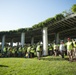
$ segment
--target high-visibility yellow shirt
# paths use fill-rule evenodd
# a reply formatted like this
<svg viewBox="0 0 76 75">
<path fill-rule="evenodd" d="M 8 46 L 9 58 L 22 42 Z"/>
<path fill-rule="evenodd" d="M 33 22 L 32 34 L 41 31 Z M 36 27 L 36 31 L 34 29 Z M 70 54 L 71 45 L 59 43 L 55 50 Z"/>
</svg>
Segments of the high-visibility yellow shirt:
<svg viewBox="0 0 76 75">
<path fill-rule="evenodd" d="M 38 45 L 36 49 L 36 51 L 40 51 L 40 45 Z"/>
<path fill-rule="evenodd" d="M 55 43 L 53 47 L 54 49 L 55 50 L 56 50 L 58 46 L 57 46 Z"/>
<path fill-rule="evenodd" d="M 13 55 L 15 52 L 15 50 L 12 50 Z"/>
<path fill-rule="evenodd" d="M 6 48 L 4 46 L 3 52 L 6 52 Z"/>
<path fill-rule="evenodd" d="M 34 49 L 32 48 L 30 52 L 33 53 L 34 53 Z"/>
<path fill-rule="evenodd" d="M 75 49 L 76 48 L 76 44 L 74 44 Z"/>
<path fill-rule="evenodd" d="M 31 48 L 32 47 L 28 47 L 27 50 L 27 52 L 30 52 Z"/>
<path fill-rule="evenodd" d="M 73 49 L 72 42 L 68 42 L 66 43 L 67 47 L 67 50 L 72 50 Z"/>
</svg>

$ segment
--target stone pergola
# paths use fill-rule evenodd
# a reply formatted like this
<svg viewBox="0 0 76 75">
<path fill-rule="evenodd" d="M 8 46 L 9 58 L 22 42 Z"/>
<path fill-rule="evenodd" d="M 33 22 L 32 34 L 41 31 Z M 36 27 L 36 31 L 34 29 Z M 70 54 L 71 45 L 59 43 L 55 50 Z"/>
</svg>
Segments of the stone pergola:
<svg viewBox="0 0 76 75">
<path fill-rule="evenodd" d="M 69 16 L 64 18 L 65 19 L 63 19 L 52 24 L 50 23 L 47 27 L 41 28 L 36 29 L 25 32 L 20 32 L 16 33 L 18 32 L 15 32 L 11 33 L 13 32 L 9 33 L 8 31 L 8 34 L 4 33 L 0 33 L 0 42 L 2 42 L 2 49 L 4 46 L 5 42 L 11 42 L 11 46 L 13 43 L 14 42 L 21 42 L 22 47 L 23 47 L 25 43 L 32 43 L 30 44 L 36 43 L 40 41 L 44 42 L 43 43 L 43 55 L 48 55 L 48 42 L 50 42 L 54 40 L 56 40 L 57 45 L 58 44 L 60 39 L 63 40 L 65 39 L 66 41 L 66 38 L 70 37 L 71 38 L 76 38 L 76 14 L 73 14 Z"/>
</svg>

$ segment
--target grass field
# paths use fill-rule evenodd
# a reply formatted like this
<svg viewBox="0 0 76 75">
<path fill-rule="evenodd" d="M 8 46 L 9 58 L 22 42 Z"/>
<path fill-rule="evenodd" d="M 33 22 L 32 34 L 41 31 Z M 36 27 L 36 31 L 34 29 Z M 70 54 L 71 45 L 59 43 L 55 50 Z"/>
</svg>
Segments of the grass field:
<svg viewBox="0 0 76 75">
<path fill-rule="evenodd" d="M 51 56 L 51 58 L 49 55 L 48 57 L 44 57 L 40 59 L 42 60 L 37 60 L 37 58 L 30 58 L 32 59 L 25 58 L 0 58 L 0 75 L 76 75 L 76 62 L 69 62 L 68 60 L 62 59 L 60 59 L 62 58 L 58 56 L 58 57 Z"/>
</svg>

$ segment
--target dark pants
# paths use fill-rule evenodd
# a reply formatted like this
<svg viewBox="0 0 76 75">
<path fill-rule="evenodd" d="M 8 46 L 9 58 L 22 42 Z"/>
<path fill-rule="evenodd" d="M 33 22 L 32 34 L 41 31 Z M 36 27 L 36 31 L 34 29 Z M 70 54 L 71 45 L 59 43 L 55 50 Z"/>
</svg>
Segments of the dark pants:
<svg viewBox="0 0 76 75">
<path fill-rule="evenodd" d="M 28 53 L 28 58 L 30 58 L 30 52 L 26 52 Z"/>
<path fill-rule="evenodd" d="M 49 50 L 48 53 L 49 55 L 53 55 L 53 50 Z"/>
<path fill-rule="evenodd" d="M 64 57 L 64 51 L 62 51 L 64 50 L 60 51 L 61 56 L 62 56 L 63 59 Z"/>
</svg>

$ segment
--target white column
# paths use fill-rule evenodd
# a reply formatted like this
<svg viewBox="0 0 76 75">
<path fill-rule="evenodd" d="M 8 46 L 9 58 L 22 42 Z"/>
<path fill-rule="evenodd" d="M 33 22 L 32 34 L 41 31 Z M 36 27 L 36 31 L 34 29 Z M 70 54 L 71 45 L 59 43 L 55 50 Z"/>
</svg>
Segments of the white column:
<svg viewBox="0 0 76 75">
<path fill-rule="evenodd" d="M 56 44 L 60 43 L 59 42 L 59 33 L 56 33 Z"/>
<path fill-rule="evenodd" d="M 2 50 L 3 50 L 5 43 L 5 35 L 3 35 L 2 40 Z"/>
<path fill-rule="evenodd" d="M 11 47 L 13 47 L 13 40 L 12 38 L 10 45 L 11 43 Z"/>
<path fill-rule="evenodd" d="M 46 27 L 44 28 L 43 29 L 43 54 L 44 56 L 48 55 L 48 38 L 47 27 Z"/>
<path fill-rule="evenodd" d="M 21 36 L 21 42 L 22 48 L 24 46 L 25 42 L 25 33 L 22 33 Z"/>
<path fill-rule="evenodd" d="M 35 44 L 34 43 L 34 37 L 32 37 L 31 40 L 31 45 Z"/>
<path fill-rule="evenodd" d="M 17 43 L 17 46 L 21 45 L 18 43 L 20 42 L 15 42 Z"/>
</svg>

